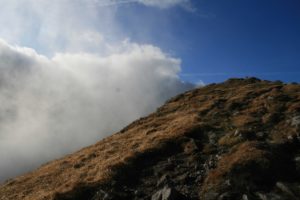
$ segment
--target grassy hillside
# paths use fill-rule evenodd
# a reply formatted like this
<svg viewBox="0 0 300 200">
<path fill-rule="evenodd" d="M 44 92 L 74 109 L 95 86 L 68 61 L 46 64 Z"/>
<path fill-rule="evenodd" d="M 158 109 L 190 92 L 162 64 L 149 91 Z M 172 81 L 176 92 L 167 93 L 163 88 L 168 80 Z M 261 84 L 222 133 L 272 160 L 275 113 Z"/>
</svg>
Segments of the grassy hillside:
<svg viewBox="0 0 300 200">
<path fill-rule="evenodd" d="M 300 132 L 300 85 L 277 82 L 262 81 L 254 78 L 245 79 L 231 79 L 221 84 L 213 84 L 184 93 L 171 99 L 154 113 L 144 118 L 137 120 L 119 132 L 79 151 L 65 157 L 48 163 L 32 172 L 8 181 L 0 186 L 0 200 L 85 199 L 114 199 L 147 199 L 153 197 L 162 188 L 171 187 L 187 199 L 221 199 L 263 199 L 273 195 L 278 196 L 282 199 L 296 199 L 299 194 L 300 160 L 299 136 Z"/>
</svg>

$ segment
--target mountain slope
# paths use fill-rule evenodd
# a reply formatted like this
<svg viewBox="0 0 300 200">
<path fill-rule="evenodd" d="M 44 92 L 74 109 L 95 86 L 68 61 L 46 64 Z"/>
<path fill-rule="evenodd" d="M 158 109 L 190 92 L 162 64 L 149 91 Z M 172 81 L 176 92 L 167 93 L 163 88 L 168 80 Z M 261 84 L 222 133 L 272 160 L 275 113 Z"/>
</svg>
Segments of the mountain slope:
<svg viewBox="0 0 300 200">
<path fill-rule="evenodd" d="M 262 81 L 254 78 L 245 79 L 231 79 L 221 84 L 213 84 L 187 92 L 171 99 L 154 113 L 144 118 L 137 120 L 119 132 L 91 146 L 63 158 L 48 163 L 32 172 L 8 181 L 0 187 L 0 200 L 31 200 L 52 199 L 56 200 L 77 199 L 158 199 L 216 199 L 297 199 L 300 194 L 300 150 L 299 146 L 300 136 L 300 85 L 277 82 Z"/>
</svg>

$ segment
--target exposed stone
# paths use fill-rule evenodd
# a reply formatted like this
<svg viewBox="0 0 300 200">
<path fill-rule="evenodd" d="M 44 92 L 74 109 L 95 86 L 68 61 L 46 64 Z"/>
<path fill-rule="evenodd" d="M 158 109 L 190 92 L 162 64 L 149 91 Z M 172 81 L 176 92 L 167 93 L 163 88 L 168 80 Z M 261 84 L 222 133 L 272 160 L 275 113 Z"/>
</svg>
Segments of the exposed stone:
<svg viewBox="0 0 300 200">
<path fill-rule="evenodd" d="M 289 140 L 293 140 L 295 138 L 291 135 L 288 135 L 287 138 Z"/>
<path fill-rule="evenodd" d="M 225 180 L 225 185 L 230 186 L 231 184 L 230 179 L 226 179 L 228 180 Z"/>
<path fill-rule="evenodd" d="M 256 193 L 256 194 L 260 199 L 261 200 L 268 200 L 267 196 L 266 195 L 259 192 Z"/>
<path fill-rule="evenodd" d="M 218 198 L 219 194 L 219 193 L 212 191 L 207 191 L 209 192 L 205 193 L 203 199 L 208 200 L 216 200 Z"/>
<path fill-rule="evenodd" d="M 238 129 L 236 131 L 235 129 L 234 135 L 235 137 L 239 136 L 240 132 Z"/>
<path fill-rule="evenodd" d="M 212 132 L 209 132 L 208 135 L 210 145 L 211 144 L 215 144 L 217 140 L 217 136 L 216 133 Z"/>
<path fill-rule="evenodd" d="M 96 196 L 99 197 L 104 200 L 109 200 L 110 199 L 109 194 L 105 191 L 101 189 L 96 193 L 95 198 Z M 92 199 L 94 200 L 94 198 Z"/>
<path fill-rule="evenodd" d="M 270 96 L 268 96 L 267 99 L 270 100 L 274 100 L 274 97 Z"/>
<path fill-rule="evenodd" d="M 189 174 L 188 173 L 184 173 L 186 174 L 183 174 L 179 176 L 178 177 L 178 181 L 182 182 L 180 183 L 185 183 L 189 178 Z M 196 173 L 197 173 L 197 172 L 196 171 Z"/>
<path fill-rule="evenodd" d="M 232 198 L 232 194 L 231 196 L 230 192 L 226 192 L 222 194 L 218 197 L 218 200 L 230 200 Z"/>
<path fill-rule="evenodd" d="M 165 185 L 171 182 L 170 181 L 169 179 L 170 179 L 169 175 L 166 174 L 164 175 L 159 179 L 157 183 L 157 187 L 159 187 L 163 185 Z"/>
<path fill-rule="evenodd" d="M 260 139 L 264 137 L 265 135 L 265 133 L 263 132 L 257 132 L 256 135 L 256 137 Z"/>
<path fill-rule="evenodd" d="M 242 200 L 248 200 L 248 197 L 245 193 L 244 195 L 243 193 Z"/>
<path fill-rule="evenodd" d="M 295 198 L 295 196 L 293 192 L 283 183 L 281 182 L 277 182 L 276 185 L 279 189 L 290 196 Z"/>
<path fill-rule="evenodd" d="M 268 197 L 268 200 L 291 200 L 289 199 L 285 199 L 287 198 L 283 199 L 283 197 L 282 196 L 274 193 L 269 193 L 267 197 Z"/>
<path fill-rule="evenodd" d="M 300 124 L 300 116 L 296 116 L 292 118 L 291 121 L 291 125 L 295 127 L 298 127 Z"/>
<path fill-rule="evenodd" d="M 139 190 L 135 190 L 134 193 L 135 196 L 138 197 L 142 196 L 142 192 Z"/>
<path fill-rule="evenodd" d="M 187 200 L 187 198 L 176 190 L 176 189 L 168 187 L 164 187 L 164 188 L 158 191 L 154 194 L 152 195 L 151 200 Z"/>
</svg>

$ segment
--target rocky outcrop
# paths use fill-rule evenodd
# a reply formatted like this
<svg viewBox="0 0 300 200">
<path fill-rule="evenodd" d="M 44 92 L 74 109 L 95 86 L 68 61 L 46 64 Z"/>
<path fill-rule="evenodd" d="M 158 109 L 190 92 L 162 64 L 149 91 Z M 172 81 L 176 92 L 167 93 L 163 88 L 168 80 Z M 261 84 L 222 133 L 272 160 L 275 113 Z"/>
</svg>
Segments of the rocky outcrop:
<svg viewBox="0 0 300 200">
<path fill-rule="evenodd" d="M 299 199 L 300 193 L 300 84 L 286 84 L 279 82 L 262 81 L 255 78 L 231 79 L 221 84 L 212 84 L 205 87 L 190 91 L 173 98 L 155 112 L 147 117 L 137 120 L 119 132 L 91 146 L 58 160 L 49 163 L 30 173 L 7 182 L 0 187 L 0 200 L 21 199 L 38 200 L 42 199 L 65 200 L 89 199 L 94 200 L 114 200 L 125 199 L 140 200 L 144 199 L 159 200 L 203 199 L 208 200 L 256 200 Z"/>
</svg>

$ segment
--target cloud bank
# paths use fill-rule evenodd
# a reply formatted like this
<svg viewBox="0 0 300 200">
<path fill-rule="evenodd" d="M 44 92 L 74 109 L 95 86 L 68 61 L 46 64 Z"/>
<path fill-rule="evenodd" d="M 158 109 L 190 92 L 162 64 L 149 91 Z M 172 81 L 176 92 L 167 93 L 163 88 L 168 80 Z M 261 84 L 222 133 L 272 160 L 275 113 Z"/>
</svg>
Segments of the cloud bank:
<svg viewBox="0 0 300 200">
<path fill-rule="evenodd" d="M 56 51 L 73 52 L 106 52 L 106 48 L 112 43 L 120 42 L 129 36 L 124 33 L 121 19 L 118 18 L 118 13 L 125 9 L 120 5 L 127 4 L 139 4 L 156 8 L 168 8 L 178 6 L 188 8 L 191 4 L 191 0 L 54 0 L 50 1 L 38 0 L 0 0 L 0 27 L 0 37 L 11 43 L 15 43 L 24 46 L 29 46 L 38 50 L 44 54 L 51 55 Z M 138 18 L 140 13 L 135 13 Z"/>
<path fill-rule="evenodd" d="M 6 179 L 23 173 L 34 168 L 43 163 L 71 152 L 84 146 L 92 144 L 104 137 L 122 128 L 133 120 L 152 112 L 167 99 L 194 86 L 182 82 L 178 76 L 181 64 L 180 60 L 169 55 L 154 45 L 137 44 L 127 39 L 116 13 L 121 10 L 117 5 L 129 3 L 138 3 L 148 6 L 159 8 L 167 8 L 184 4 L 188 0 L 166 0 L 162 1 L 152 0 L 57 0 L 50 1 L 36 0 L 0 0 L 0 36 L 0 79 L 0 182 Z"/>
<path fill-rule="evenodd" d="M 190 0 L 138 0 L 136 1 L 147 6 L 150 6 L 162 8 L 168 8 L 179 5 L 186 5 L 190 4 Z"/>
<path fill-rule="evenodd" d="M 148 6 L 156 7 L 165 9 L 168 8 L 176 6 L 188 5 L 192 4 L 190 0 L 93 0 L 89 2 L 100 7 L 105 7 L 118 5 L 127 4 L 138 3 L 143 5 Z"/>
<path fill-rule="evenodd" d="M 126 41 L 113 53 L 102 57 L 94 54 L 82 53 L 73 54 L 69 53 L 63 53 L 57 54 L 51 59 L 37 53 L 33 49 L 9 45 L 1 39 L 0 44 L 0 166 L 0 180 L 17 175 L 33 168 L 44 162 L 73 151 L 79 148 L 93 143 L 119 129 L 135 119 L 151 112 L 168 98 L 191 87 L 191 85 L 181 82 L 178 76 L 180 69 L 180 60 L 170 57 L 158 48 L 151 45 L 140 45 Z"/>
</svg>

